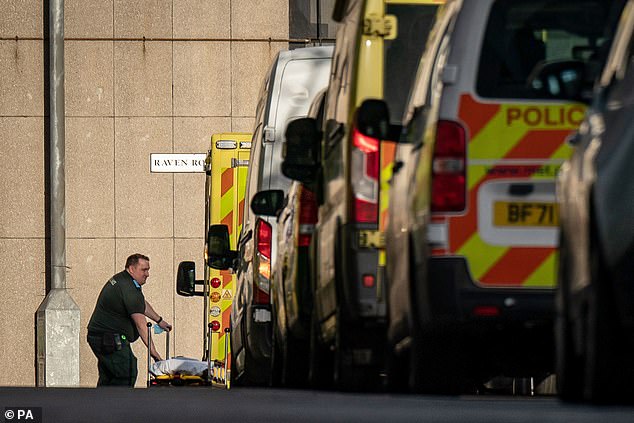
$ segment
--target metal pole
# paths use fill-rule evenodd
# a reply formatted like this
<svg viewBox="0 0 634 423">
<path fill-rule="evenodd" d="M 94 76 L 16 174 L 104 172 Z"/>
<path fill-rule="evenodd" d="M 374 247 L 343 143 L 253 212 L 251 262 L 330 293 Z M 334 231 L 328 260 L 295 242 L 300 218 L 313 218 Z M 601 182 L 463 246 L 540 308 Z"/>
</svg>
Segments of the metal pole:
<svg viewBox="0 0 634 423">
<path fill-rule="evenodd" d="M 48 12 L 49 20 L 49 79 L 50 85 L 48 102 L 50 107 L 49 130 L 50 165 L 48 190 L 50 194 L 50 267 L 51 284 L 50 290 L 36 312 L 37 352 L 37 386 L 79 386 L 79 370 L 80 309 L 66 290 L 65 174 L 65 155 L 64 68 L 64 0 L 50 0 Z"/>
<path fill-rule="evenodd" d="M 225 349 L 224 372 L 224 377 L 226 390 L 230 388 L 230 379 L 228 370 L 229 368 L 228 364 L 230 359 L 229 354 L 230 333 L 230 329 L 229 328 L 225 328 L 224 333 L 225 331 Z"/>
<path fill-rule="evenodd" d="M 147 322 L 148 333 L 147 342 L 147 352 L 148 350 L 147 359 L 147 387 L 149 388 L 151 385 L 150 371 L 151 365 L 151 356 L 152 334 L 152 324 L 151 322 Z"/>
<path fill-rule="evenodd" d="M 166 330 L 166 360 L 169 360 L 170 358 L 170 331 L 168 330 Z"/>
<path fill-rule="evenodd" d="M 52 270 L 51 289 L 66 289 L 65 208 L 65 121 L 64 52 L 64 0 L 51 0 L 51 6 L 49 10 L 50 24 L 50 179 L 51 211 L 50 215 L 51 235 L 51 260 Z"/>
</svg>

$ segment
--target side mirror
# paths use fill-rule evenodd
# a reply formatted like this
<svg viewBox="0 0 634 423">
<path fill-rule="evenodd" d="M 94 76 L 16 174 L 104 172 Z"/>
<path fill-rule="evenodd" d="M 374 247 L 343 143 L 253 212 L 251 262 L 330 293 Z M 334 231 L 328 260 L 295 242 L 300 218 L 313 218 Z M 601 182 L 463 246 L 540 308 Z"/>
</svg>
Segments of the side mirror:
<svg viewBox="0 0 634 423">
<path fill-rule="evenodd" d="M 589 102 L 591 95 L 591 85 L 586 87 L 586 70 L 585 65 L 582 61 L 574 60 L 563 60 L 565 61 L 543 62 L 537 64 L 527 79 L 527 83 L 529 88 L 551 98 Z M 589 88 L 588 93 L 584 94 L 585 88 Z"/>
<path fill-rule="evenodd" d="M 285 205 L 285 195 L 283 190 L 264 190 L 256 193 L 253 197 L 250 205 L 253 213 L 266 216 L 276 216 Z"/>
<path fill-rule="evenodd" d="M 227 225 L 222 225 L 218 224 L 209 226 L 207 237 L 207 255 L 206 260 L 209 267 L 220 270 L 225 270 L 233 266 L 233 262 L 237 257 L 237 252 L 230 250 L 230 242 L 228 229 Z"/>
<path fill-rule="evenodd" d="M 196 280 L 195 263 L 191 261 L 182 261 L 178 266 L 176 282 L 176 291 L 178 295 L 185 296 L 203 296 L 204 292 L 195 290 L 196 285 L 204 285 L 204 280 Z"/>
<path fill-rule="evenodd" d="M 195 274 L 195 263 L 191 261 L 184 261 L 179 263 L 177 274 L 176 285 L 176 290 L 178 295 L 185 296 L 195 296 L 195 287 L 196 283 Z"/>
<path fill-rule="evenodd" d="M 355 112 L 354 127 L 362 134 L 369 137 L 381 140 L 392 141 L 399 141 L 402 126 L 390 124 L 389 109 L 385 101 L 376 99 L 365 99 Z"/>
<path fill-rule="evenodd" d="M 321 133 L 314 118 L 300 118 L 289 123 L 286 130 L 286 140 L 283 153 L 284 158 L 281 167 L 282 173 L 289 178 L 304 183 L 311 183 L 315 181 L 320 167 L 320 161 Z"/>
</svg>

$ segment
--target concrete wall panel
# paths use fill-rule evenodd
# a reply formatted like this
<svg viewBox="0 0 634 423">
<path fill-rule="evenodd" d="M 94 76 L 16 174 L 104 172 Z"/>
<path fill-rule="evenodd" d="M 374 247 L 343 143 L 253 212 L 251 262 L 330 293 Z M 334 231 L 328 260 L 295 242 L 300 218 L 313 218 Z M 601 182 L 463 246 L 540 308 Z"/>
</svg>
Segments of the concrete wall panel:
<svg viewBox="0 0 634 423">
<path fill-rule="evenodd" d="M 43 15 L 43 2 L 39 0 L 4 0 L 3 3 L 2 13 L 0 13 L 0 37 L 18 37 L 22 38 L 29 37 L 42 37 Z"/>
<path fill-rule="evenodd" d="M 174 13 L 173 24 L 173 37 L 178 38 L 229 38 L 230 34 L 230 0 L 173 0 Z"/>
<path fill-rule="evenodd" d="M 132 37 L 135 38 L 162 38 L 171 37 L 172 33 L 172 1 L 158 0 L 114 0 L 114 27 L 115 37 L 120 38 Z"/>
<path fill-rule="evenodd" d="M 114 200 L 115 185 L 114 180 L 114 120 L 110 118 L 67 118 L 66 125 L 66 220 L 68 237 L 91 238 L 114 238 L 114 217 L 115 213 Z"/>
<path fill-rule="evenodd" d="M 44 190 L 45 171 L 44 162 L 44 119 L 40 117 L 0 117 L 0 155 L 3 159 L 3 166 L 0 166 L 0 229 L 0 237 L 28 238 L 33 237 L 44 237 L 44 207 L 45 203 Z"/>
<path fill-rule="evenodd" d="M 2 292 L 0 296 L 0 320 L 6 324 L 0 325 L 0 356 L 0 363 L 4 363 L 3 370 L 0 374 L 0 386 L 33 386 L 35 382 L 35 312 L 45 296 L 45 256 L 43 239 L 0 239 L 0 271 L 3 276 L 0 285 Z"/>
<path fill-rule="evenodd" d="M 64 29 L 65 37 L 70 38 L 112 38 L 114 33 L 113 16 L 113 0 L 64 0 Z"/>
<path fill-rule="evenodd" d="M 115 228 L 116 236 L 125 238 L 144 237 L 171 237 L 173 233 L 173 175 L 165 173 L 150 173 L 150 153 L 172 153 L 172 121 L 168 118 L 116 118 L 115 123 Z"/>
<path fill-rule="evenodd" d="M 198 42 L 194 43 L 180 42 L 174 42 L 174 116 L 229 116 L 231 112 L 232 85 L 229 42 Z"/>
<path fill-rule="evenodd" d="M 171 116 L 172 104 L 172 44 L 168 42 L 117 42 L 114 47 L 115 85 L 115 115 L 120 116 Z"/>
<path fill-rule="evenodd" d="M 44 111 L 43 43 L 42 41 L 0 41 L 0 116 L 44 116 Z"/>
<path fill-rule="evenodd" d="M 112 116 L 113 110 L 113 42 L 66 41 L 65 46 L 65 104 L 67 116 Z"/>
<path fill-rule="evenodd" d="M 251 0 L 231 0 L 231 8 L 232 34 L 234 38 L 245 38 L 258 39 L 265 38 L 284 39 L 288 38 L 289 26 L 289 14 L 288 3 L 277 0 L 261 0 L 256 3 Z"/>
</svg>

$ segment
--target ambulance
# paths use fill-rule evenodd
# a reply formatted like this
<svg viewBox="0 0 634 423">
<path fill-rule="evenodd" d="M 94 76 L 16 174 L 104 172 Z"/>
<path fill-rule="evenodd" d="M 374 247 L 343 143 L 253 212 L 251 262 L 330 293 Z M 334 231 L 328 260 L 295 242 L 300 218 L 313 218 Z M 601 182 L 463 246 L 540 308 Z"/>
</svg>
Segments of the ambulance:
<svg viewBox="0 0 634 423">
<path fill-rule="evenodd" d="M 209 228 L 216 224 L 227 225 L 231 242 L 234 244 L 242 226 L 246 182 L 252 135 L 248 133 L 218 133 L 211 136 L 211 144 L 205 162 L 205 219 L 204 280 L 196 280 L 194 261 L 184 261 L 179 264 L 177 279 L 177 294 L 184 296 L 204 296 L 204 313 L 202 321 L 203 331 L 203 361 L 210 361 L 212 365 L 212 380 L 230 386 L 230 318 L 235 286 L 235 275 L 229 270 L 217 270 L 212 268 L 208 254 L 210 232 Z M 196 285 L 202 285 L 202 290 L 196 290 Z"/>
<path fill-rule="evenodd" d="M 555 176 L 571 150 L 565 139 L 581 124 L 594 80 L 604 58 L 624 1 L 584 0 L 449 0 L 441 9 L 418 68 L 394 162 L 386 233 L 388 296 L 388 377 L 395 385 L 429 393 L 452 393 L 477 392 L 496 376 L 533 380 L 533 386 L 554 371 L 553 319 L 558 239 L 558 212 L 555 194 Z M 375 117 L 374 124 L 359 128 L 362 133 L 382 134 L 380 121 L 386 122 L 390 116 Z"/>
</svg>

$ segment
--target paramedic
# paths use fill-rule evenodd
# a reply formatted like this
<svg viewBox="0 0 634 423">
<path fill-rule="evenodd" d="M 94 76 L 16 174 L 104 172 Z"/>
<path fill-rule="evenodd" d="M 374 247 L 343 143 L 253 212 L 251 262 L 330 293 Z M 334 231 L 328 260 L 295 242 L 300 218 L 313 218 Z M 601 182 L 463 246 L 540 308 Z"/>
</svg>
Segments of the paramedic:
<svg viewBox="0 0 634 423">
<path fill-rule="evenodd" d="M 146 346 L 148 342 L 148 332 L 146 316 L 155 321 L 163 330 L 171 330 L 172 326 L 161 317 L 145 299 L 141 288 L 149 276 L 149 258 L 141 254 L 133 254 L 126 260 L 125 269 L 108 280 L 102 289 L 88 325 L 88 333 L 87 340 L 98 361 L 98 369 L 99 375 L 98 386 L 110 385 L 129 386 L 134 386 L 137 378 L 137 360 L 132 351 L 130 344 L 140 337 Z M 162 360 L 152 343 L 150 353 L 155 362 Z"/>
</svg>

